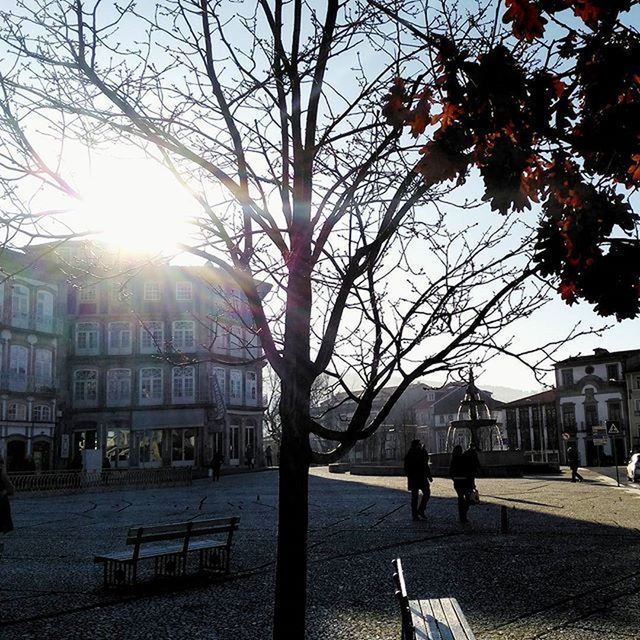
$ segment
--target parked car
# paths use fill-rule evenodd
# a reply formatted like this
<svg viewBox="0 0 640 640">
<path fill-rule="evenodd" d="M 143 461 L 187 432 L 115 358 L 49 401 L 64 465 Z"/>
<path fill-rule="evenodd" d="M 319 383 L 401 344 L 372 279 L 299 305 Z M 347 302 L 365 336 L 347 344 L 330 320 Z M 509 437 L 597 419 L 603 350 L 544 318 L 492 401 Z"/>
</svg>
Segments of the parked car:
<svg viewBox="0 0 640 640">
<path fill-rule="evenodd" d="M 631 457 L 629 462 L 627 466 L 627 476 L 629 481 L 633 482 L 640 481 L 640 453 L 634 453 Z"/>
</svg>

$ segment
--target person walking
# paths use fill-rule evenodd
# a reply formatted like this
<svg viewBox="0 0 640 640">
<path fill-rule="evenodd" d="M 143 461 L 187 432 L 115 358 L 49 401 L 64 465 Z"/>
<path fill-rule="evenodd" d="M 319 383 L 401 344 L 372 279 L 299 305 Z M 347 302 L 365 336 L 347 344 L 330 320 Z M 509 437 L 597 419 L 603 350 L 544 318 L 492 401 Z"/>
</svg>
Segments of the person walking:
<svg viewBox="0 0 640 640">
<path fill-rule="evenodd" d="M 467 513 L 468 513 L 470 496 L 473 492 L 474 484 L 472 461 L 471 456 L 464 455 L 461 445 L 456 445 L 453 450 L 450 463 L 449 474 L 453 481 L 454 489 L 457 495 L 459 519 L 461 523 L 465 524 L 468 522 Z"/>
<path fill-rule="evenodd" d="M 221 467 L 224 461 L 224 457 L 221 451 L 216 451 L 213 455 L 212 459 L 210 463 L 212 482 L 215 482 L 220 480 Z"/>
<path fill-rule="evenodd" d="M 479 493 L 476 484 L 476 478 L 478 477 L 481 467 L 478 454 L 477 446 L 472 442 L 467 449 L 462 454 L 465 460 L 466 469 L 467 475 L 471 482 L 471 486 L 468 495 L 468 499 L 469 503 L 477 504 L 480 502 Z"/>
<path fill-rule="evenodd" d="M 578 469 L 580 465 L 580 457 L 577 448 L 573 446 L 569 446 L 567 450 L 567 460 L 572 473 L 571 482 L 575 482 L 577 481 L 581 482 L 585 479 L 579 474 Z"/>
<path fill-rule="evenodd" d="M 426 519 L 425 511 L 430 495 L 430 488 L 429 484 L 433 479 L 429 466 L 429 458 L 427 452 L 418 438 L 412 441 L 411 446 L 404 459 L 404 469 L 408 482 L 408 489 L 411 493 L 411 511 L 413 520 Z M 418 504 L 419 492 L 422 492 L 422 498 Z"/>
</svg>

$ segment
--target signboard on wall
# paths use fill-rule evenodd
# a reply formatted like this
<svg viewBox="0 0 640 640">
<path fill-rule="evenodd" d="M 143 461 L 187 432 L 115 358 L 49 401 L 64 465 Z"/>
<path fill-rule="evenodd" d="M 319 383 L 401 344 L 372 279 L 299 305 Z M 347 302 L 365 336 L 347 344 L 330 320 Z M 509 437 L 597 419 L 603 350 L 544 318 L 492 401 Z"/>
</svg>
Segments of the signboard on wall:
<svg viewBox="0 0 640 640">
<path fill-rule="evenodd" d="M 63 459 L 67 459 L 69 456 L 70 442 L 70 438 L 69 434 L 62 434 L 61 438 L 60 451 L 60 457 Z"/>
</svg>

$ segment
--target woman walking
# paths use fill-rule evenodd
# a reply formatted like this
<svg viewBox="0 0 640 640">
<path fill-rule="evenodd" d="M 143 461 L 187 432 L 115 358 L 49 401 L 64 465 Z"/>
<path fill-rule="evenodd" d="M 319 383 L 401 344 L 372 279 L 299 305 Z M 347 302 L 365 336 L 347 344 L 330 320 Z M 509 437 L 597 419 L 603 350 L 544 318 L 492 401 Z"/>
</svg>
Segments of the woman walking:
<svg viewBox="0 0 640 640">
<path fill-rule="evenodd" d="M 473 489 L 473 469 L 470 469 L 469 458 L 463 454 L 461 445 L 456 445 L 453 450 L 450 463 L 449 473 L 454 485 L 458 500 L 459 521 L 464 524 L 468 522 L 467 515 L 469 507 L 469 496 Z"/>
</svg>

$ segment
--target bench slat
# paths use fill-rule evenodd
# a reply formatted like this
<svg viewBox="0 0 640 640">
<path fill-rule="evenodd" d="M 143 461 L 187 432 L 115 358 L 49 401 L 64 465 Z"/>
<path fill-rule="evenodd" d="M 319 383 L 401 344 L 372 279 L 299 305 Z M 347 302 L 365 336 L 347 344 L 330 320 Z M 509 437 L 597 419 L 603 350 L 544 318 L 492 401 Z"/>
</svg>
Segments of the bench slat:
<svg viewBox="0 0 640 640">
<path fill-rule="evenodd" d="M 189 537 L 201 536 L 222 533 L 228 533 L 238 529 L 239 518 L 233 517 L 234 518 L 215 519 L 158 525 L 133 527 L 128 530 L 126 540 L 127 544 L 134 544 L 139 541 L 143 543 L 181 538 L 189 531 Z"/>
<path fill-rule="evenodd" d="M 475 637 L 456 599 L 452 598 L 439 598 L 434 599 L 410 600 L 409 607 L 417 639 L 423 638 L 427 640 L 475 640 Z"/>
<path fill-rule="evenodd" d="M 183 552 L 183 544 L 174 544 L 172 545 L 148 545 L 140 549 L 138 559 L 146 559 L 170 554 Z M 124 561 L 133 559 L 133 550 L 126 550 L 119 552 L 111 552 L 106 554 L 96 555 L 93 562 L 101 562 L 109 560 Z M 224 548 L 227 546 L 225 542 L 206 540 L 190 541 L 188 551 L 196 551 L 205 549 Z"/>
<path fill-rule="evenodd" d="M 445 617 L 452 632 L 455 638 L 460 638 L 464 640 L 475 640 L 475 637 L 456 599 L 450 598 L 443 598 L 440 601 Z"/>
</svg>

